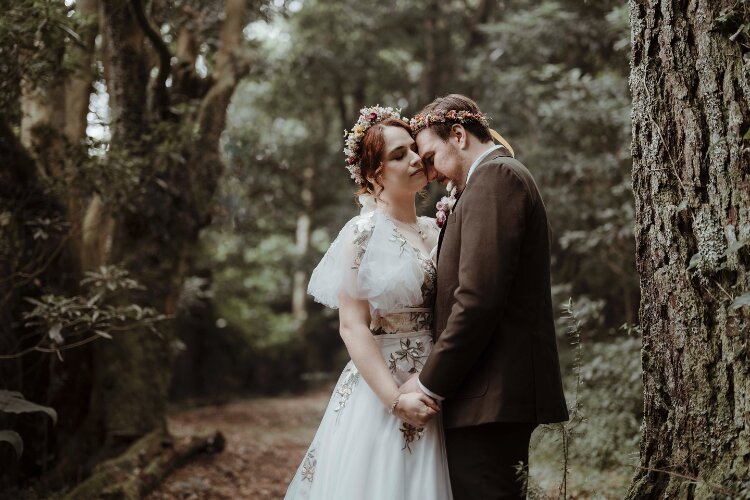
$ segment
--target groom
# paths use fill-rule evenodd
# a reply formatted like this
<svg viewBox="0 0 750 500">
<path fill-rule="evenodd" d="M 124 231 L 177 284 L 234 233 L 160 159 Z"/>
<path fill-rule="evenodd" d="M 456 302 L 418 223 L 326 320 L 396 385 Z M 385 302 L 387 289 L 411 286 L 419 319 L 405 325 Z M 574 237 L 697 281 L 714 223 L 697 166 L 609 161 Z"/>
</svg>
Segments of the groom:
<svg viewBox="0 0 750 500">
<path fill-rule="evenodd" d="M 419 390 L 442 402 L 448 463 L 453 495 L 457 499 L 524 498 L 523 487 L 515 468 L 521 463 L 526 467 L 531 433 L 538 424 L 568 420 L 559 367 L 550 290 L 549 228 L 543 200 L 529 171 L 503 146 L 493 144 L 488 122 L 472 99 L 454 93 L 431 102 L 411 123 L 417 146 L 431 180 L 452 181 L 457 188 L 457 201 L 441 230 L 438 245 L 437 295 L 435 305 L 435 345 L 421 372 L 401 386 L 402 393 Z"/>
</svg>

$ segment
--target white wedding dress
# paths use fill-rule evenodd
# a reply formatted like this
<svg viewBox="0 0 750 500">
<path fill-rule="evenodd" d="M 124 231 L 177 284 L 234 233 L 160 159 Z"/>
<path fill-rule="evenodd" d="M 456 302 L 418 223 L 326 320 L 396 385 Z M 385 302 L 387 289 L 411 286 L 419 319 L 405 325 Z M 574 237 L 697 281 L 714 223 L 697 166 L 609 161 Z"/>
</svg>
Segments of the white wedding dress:
<svg viewBox="0 0 750 500">
<path fill-rule="evenodd" d="M 390 414 L 350 361 L 339 378 L 315 436 L 288 488 L 285 499 L 334 500 L 452 500 L 440 414 L 422 428 L 415 428 Z M 390 219 L 380 211 L 374 211 L 354 217 L 346 224 L 311 276 L 308 292 L 319 302 L 333 308 L 338 307 L 339 291 L 344 290 L 352 297 L 369 300 L 371 315 L 371 330 L 384 359 L 398 385 L 420 370 L 432 347 L 431 324 L 436 272 L 433 260 L 408 242 Z M 438 232 L 434 219 L 419 217 L 421 231 Z"/>
</svg>

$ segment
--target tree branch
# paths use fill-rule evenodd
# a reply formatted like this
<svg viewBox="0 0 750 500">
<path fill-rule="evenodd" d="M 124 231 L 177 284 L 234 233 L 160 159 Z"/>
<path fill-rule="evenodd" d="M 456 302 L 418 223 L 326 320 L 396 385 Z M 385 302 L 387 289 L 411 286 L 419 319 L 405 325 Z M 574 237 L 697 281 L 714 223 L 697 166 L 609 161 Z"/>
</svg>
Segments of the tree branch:
<svg viewBox="0 0 750 500">
<path fill-rule="evenodd" d="M 166 81 L 169 76 L 171 69 L 171 54 L 168 47 L 154 27 L 151 24 L 146 15 L 142 0 L 131 0 L 130 4 L 135 18 L 146 36 L 151 42 L 159 57 L 160 64 L 158 73 L 156 79 L 152 85 L 153 98 L 152 105 L 162 119 L 166 116 L 169 105 L 169 96 L 166 86 Z"/>
<path fill-rule="evenodd" d="M 236 86 L 240 79 L 248 73 L 252 64 L 249 60 L 238 58 L 238 52 L 241 47 L 243 22 L 245 17 L 246 7 L 244 0 L 227 0 L 225 10 L 225 20 L 220 33 L 220 45 L 213 77 L 214 83 L 201 103 L 198 119 L 201 143 L 215 150 L 220 135 L 223 130 L 227 107 Z"/>
</svg>

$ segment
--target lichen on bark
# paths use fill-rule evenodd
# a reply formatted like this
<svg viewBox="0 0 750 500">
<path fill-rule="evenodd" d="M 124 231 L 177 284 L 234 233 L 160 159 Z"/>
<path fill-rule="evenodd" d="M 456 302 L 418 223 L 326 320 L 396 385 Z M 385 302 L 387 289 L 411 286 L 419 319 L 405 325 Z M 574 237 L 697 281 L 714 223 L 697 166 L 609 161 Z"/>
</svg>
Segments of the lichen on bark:
<svg viewBox="0 0 750 500">
<path fill-rule="evenodd" d="M 651 0 L 631 0 L 632 51 L 630 84 L 633 97 L 633 187 L 636 200 L 636 249 L 642 296 L 640 319 L 643 333 L 644 405 L 640 466 L 631 486 L 628 498 L 712 498 L 736 494 L 742 482 L 750 479 L 750 371 L 748 367 L 748 308 L 730 309 L 731 299 L 750 289 L 750 249 L 746 246 L 729 255 L 726 249 L 750 231 L 750 157 L 743 137 L 750 127 L 750 81 L 743 63 L 744 47 L 718 27 L 720 16 L 733 2 L 698 0 L 680 3 Z M 695 255 L 699 264 L 688 269 Z"/>
</svg>

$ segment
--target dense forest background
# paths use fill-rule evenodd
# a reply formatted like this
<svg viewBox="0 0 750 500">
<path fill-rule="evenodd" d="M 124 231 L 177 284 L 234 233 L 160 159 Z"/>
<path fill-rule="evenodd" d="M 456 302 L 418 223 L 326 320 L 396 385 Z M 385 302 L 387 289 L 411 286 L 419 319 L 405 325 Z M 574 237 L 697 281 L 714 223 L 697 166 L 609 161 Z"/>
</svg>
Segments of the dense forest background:
<svg viewBox="0 0 750 500">
<path fill-rule="evenodd" d="M 462 93 L 475 99 L 536 179 L 544 197 L 552 229 L 553 300 L 559 315 L 558 336 L 572 421 L 564 426 L 540 429 L 532 442 L 531 492 L 535 495 L 622 497 L 635 473 L 643 408 L 639 276 L 636 270 L 636 212 L 631 176 L 631 19 L 639 19 L 640 4 L 603 0 L 411 0 L 364 2 L 352 0 L 163 0 L 116 2 L 93 0 L 0 0 L 0 235 L 0 411 L 0 487 L 64 491 L 72 498 L 89 498 L 105 489 L 135 499 L 189 457 L 217 447 L 218 434 L 198 436 L 186 445 L 177 442 L 166 424 L 167 409 L 248 399 L 290 397 L 330 386 L 347 360 L 335 312 L 310 301 L 305 292 L 310 273 L 343 224 L 357 212 L 351 181 L 344 167 L 342 132 L 353 124 L 361 107 L 376 104 L 398 107 L 409 117 L 439 94 Z M 746 6 L 728 5 L 709 9 L 732 49 L 747 42 Z M 433 185 L 419 205 L 420 214 L 432 215 L 443 188 Z M 134 480 L 129 473 L 135 466 L 150 473 Z"/>
<path fill-rule="evenodd" d="M 219 337 L 244 347 L 246 358 L 232 360 L 248 371 L 231 373 L 233 381 L 188 389 L 183 382 L 173 389 L 214 393 L 219 388 L 249 388 L 264 392 L 297 388 L 300 374 L 329 370 L 340 352 L 335 313 L 300 298 L 309 273 L 345 221 L 357 212 L 350 182 L 341 169 L 341 131 L 349 126 L 361 106 L 375 102 L 401 107 L 406 115 L 413 114 L 436 95 L 459 91 L 475 98 L 534 173 L 546 197 L 554 238 L 554 295 L 560 307 L 572 296 L 584 324 L 585 344 L 638 345 L 630 334 L 637 318 L 638 286 L 634 257 L 632 192 L 630 187 L 628 65 L 629 35 L 626 6 L 613 2 L 396 2 L 381 6 L 342 2 L 289 3 L 286 15 L 248 25 L 244 34 L 262 50 L 263 67 L 239 86 L 230 107 L 223 145 L 228 167 L 219 187 L 219 212 L 200 239 L 200 275 L 211 292 L 211 312 L 203 315 L 208 333 L 183 328 L 188 347 L 192 340 Z M 204 381 L 221 373 L 222 355 L 238 355 L 242 351 L 215 346 L 215 360 L 202 349 L 185 367 L 205 366 Z M 437 186 L 421 204 L 421 213 L 433 215 Z"/>
<path fill-rule="evenodd" d="M 346 359 L 337 330 L 337 313 L 302 299 L 308 275 L 345 221 L 356 213 L 351 184 L 341 163 L 341 132 L 353 122 L 360 107 L 376 103 L 401 107 L 406 115 L 414 114 L 435 96 L 457 91 L 473 97 L 536 177 L 545 199 L 553 233 L 553 296 L 560 318 L 559 338 L 571 405 L 577 391 L 586 421 L 577 426 L 573 452 L 611 489 L 627 485 L 637 447 L 642 403 L 637 319 L 639 294 L 635 260 L 633 195 L 631 190 L 628 8 L 620 2 L 599 1 L 407 2 L 371 3 L 341 1 L 291 3 L 285 16 L 249 25 L 245 34 L 265 51 L 265 74 L 250 78 L 235 92 L 224 139 L 228 169 L 219 189 L 220 213 L 201 238 L 201 275 L 213 295 L 207 306 L 193 309 L 185 324 L 195 324 L 197 316 L 204 320 L 204 330 L 183 329 L 187 351 L 179 363 L 173 394 L 215 396 L 222 390 L 298 391 L 305 382 L 333 376 Z M 554 484 L 561 478 L 557 438 L 549 436 L 536 447 L 551 465 L 540 474 Z M 575 368 L 577 350 L 571 348 L 564 306 L 571 297 L 580 325 L 580 369 Z M 440 191 L 436 185 L 421 205 L 420 213 L 434 216 L 434 204 Z M 575 389 L 578 373 L 583 385 Z"/>
</svg>

